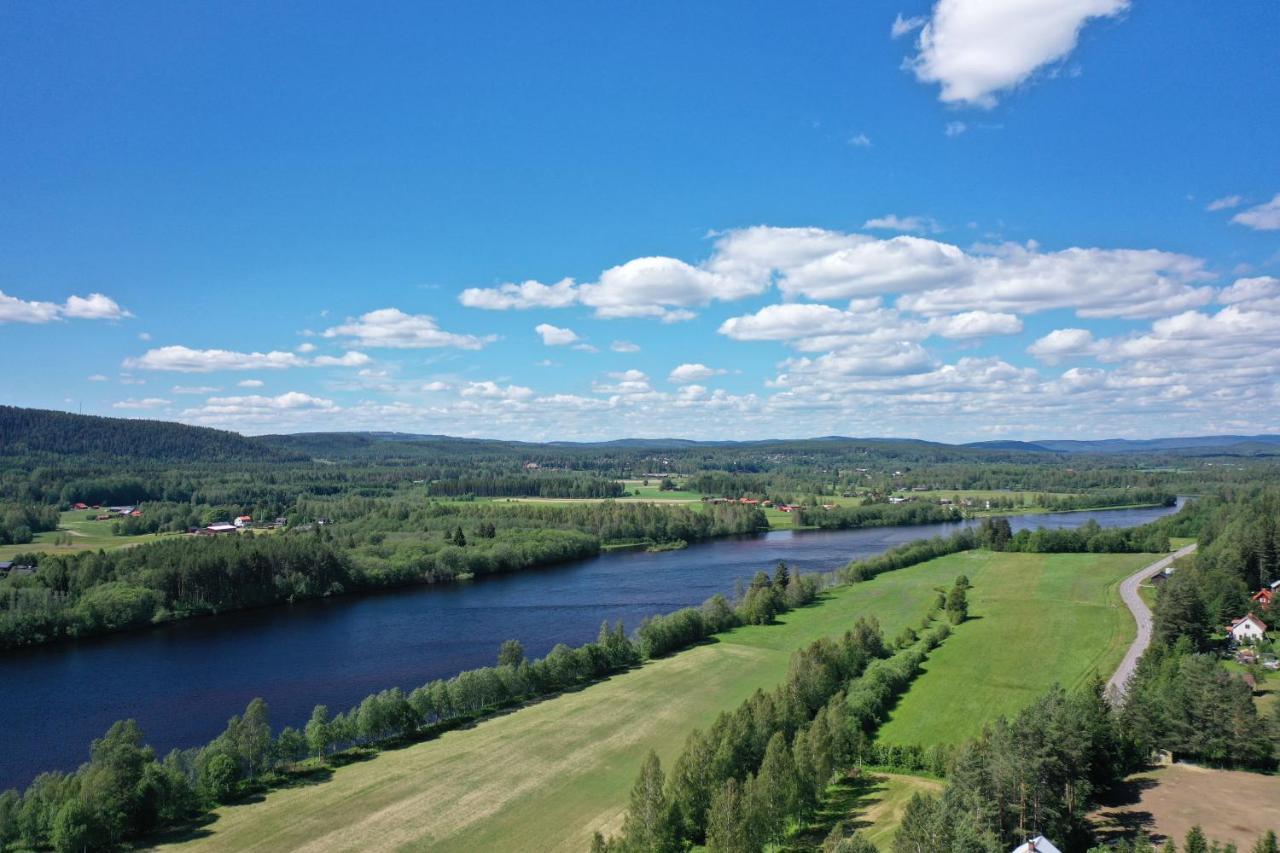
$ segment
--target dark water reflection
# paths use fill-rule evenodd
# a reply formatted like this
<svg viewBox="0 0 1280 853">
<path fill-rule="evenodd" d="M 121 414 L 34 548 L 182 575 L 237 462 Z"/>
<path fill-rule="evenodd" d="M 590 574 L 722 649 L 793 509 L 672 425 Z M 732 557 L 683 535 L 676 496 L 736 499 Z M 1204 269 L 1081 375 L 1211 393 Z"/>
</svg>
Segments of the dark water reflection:
<svg viewBox="0 0 1280 853">
<path fill-rule="evenodd" d="M 228 717 L 257 695 L 268 701 L 274 726 L 303 723 L 316 702 L 341 710 L 374 691 L 397 685 L 407 689 L 466 669 L 493 663 L 502 640 L 519 638 L 530 656 L 543 656 L 557 641 L 576 645 L 593 639 L 602 620 L 622 620 L 630 629 L 645 617 L 699 603 L 781 560 L 802 570 L 825 571 L 918 538 L 950 533 L 962 524 L 839 531 L 778 531 L 758 536 L 715 541 L 672 552 L 609 554 L 556 567 L 450 585 L 409 588 L 381 594 L 311 602 L 196 620 L 118 636 L 0 655 L 0 788 L 25 785 L 42 769 L 72 769 L 87 758 L 88 743 L 116 720 L 133 716 L 159 751 L 205 743 L 221 731 Z M 1103 526 L 1134 526 L 1169 513 L 1167 508 L 1014 516 L 1014 527 L 1075 527 L 1094 517 Z"/>
</svg>

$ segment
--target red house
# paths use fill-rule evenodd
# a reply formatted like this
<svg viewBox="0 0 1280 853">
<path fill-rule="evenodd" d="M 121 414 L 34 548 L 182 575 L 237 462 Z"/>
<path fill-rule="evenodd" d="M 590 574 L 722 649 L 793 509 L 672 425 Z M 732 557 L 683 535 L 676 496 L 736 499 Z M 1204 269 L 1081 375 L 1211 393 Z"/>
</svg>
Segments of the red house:
<svg viewBox="0 0 1280 853">
<path fill-rule="evenodd" d="M 1270 587 L 1259 591 L 1251 597 L 1251 601 L 1258 602 L 1264 607 L 1269 607 L 1275 595 L 1275 592 Z"/>
</svg>

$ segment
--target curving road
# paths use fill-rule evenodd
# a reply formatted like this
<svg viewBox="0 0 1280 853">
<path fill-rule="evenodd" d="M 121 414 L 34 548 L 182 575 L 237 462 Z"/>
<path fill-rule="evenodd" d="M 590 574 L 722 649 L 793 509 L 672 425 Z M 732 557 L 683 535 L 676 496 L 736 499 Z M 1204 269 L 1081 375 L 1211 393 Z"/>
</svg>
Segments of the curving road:
<svg viewBox="0 0 1280 853">
<path fill-rule="evenodd" d="M 1127 682 L 1132 675 L 1138 660 L 1149 645 L 1152 637 L 1152 612 L 1140 596 L 1138 590 L 1141 583 L 1164 569 L 1177 559 L 1192 553 L 1196 550 L 1196 544 L 1192 543 L 1143 568 L 1123 581 L 1120 587 L 1121 598 L 1135 618 L 1138 628 L 1137 634 L 1121 663 L 1108 682 L 1107 693 L 1113 703 L 1118 705 L 1123 702 Z"/>
</svg>

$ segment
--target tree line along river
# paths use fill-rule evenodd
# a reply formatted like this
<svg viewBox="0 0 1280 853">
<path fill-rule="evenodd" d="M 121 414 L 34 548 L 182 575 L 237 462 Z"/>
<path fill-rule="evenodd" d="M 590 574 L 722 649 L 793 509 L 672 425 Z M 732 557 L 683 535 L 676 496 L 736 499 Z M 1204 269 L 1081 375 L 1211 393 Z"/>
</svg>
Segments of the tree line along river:
<svg viewBox="0 0 1280 853">
<path fill-rule="evenodd" d="M 88 744 L 117 719 L 135 718 L 158 752 L 206 743 L 253 698 L 261 695 L 270 705 L 273 726 L 302 725 L 318 702 L 338 711 L 381 689 L 398 686 L 408 690 L 431 680 L 495 662 L 500 642 L 517 638 L 531 658 L 544 655 L 559 641 L 575 646 L 594 639 L 601 622 L 622 620 L 630 631 L 648 616 L 697 604 L 781 560 L 802 571 L 827 571 L 911 540 L 948 534 L 972 522 L 834 531 L 783 531 L 705 542 L 680 551 L 612 553 L 557 566 L 453 584 L 405 588 L 383 593 L 315 601 L 168 624 L 150 630 L 0 653 L 0 788 L 25 786 L 41 770 L 71 770 L 88 758 Z M 1076 527 L 1094 518 L 1101 526 L 1126 527 L 1143 524 L 1177 510 L 1163 507 L 1013 516 L 1014 529 Z"/>
</svg>

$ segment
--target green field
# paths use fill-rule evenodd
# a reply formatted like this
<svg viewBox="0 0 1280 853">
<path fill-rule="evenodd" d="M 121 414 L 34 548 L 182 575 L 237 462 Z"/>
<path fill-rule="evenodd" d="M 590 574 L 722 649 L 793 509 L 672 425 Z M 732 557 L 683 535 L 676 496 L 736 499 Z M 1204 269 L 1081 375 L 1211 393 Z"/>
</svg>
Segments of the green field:
<svg viewBox="0 0 1280 853">
<path fill-rule="evenodd" d="M 984 723 L 1000 715 L 1012 715 L 1055 682 L 1073 689 L 1096 673 L 1106 678 L 1114 671 L 1137 630 L 1133 618 L 1118 598 L 1118 583 L 1156 558 L 1145 554 L 1000 554 L 972 552 L 956 556 L 974 585 L 970 595 L 971 620 L 927 660 L 924 669 L 880 731 L 881 741 L 899 744 L 958 743 L 978 733 Z"/>
<path fill-rule="evenodd" d="M 153 540 L 157 537 L 153 534 L 134 536 L 113 536 L 111 521 L 93 521 L 99 510 L 67 511 L 61 513 L 58 530 L 39 533 L 34 536 L 34 541 L 29 544 L 0 546 L 0 560 L 8 560 L 18 554 L 39 552 L 43 553 L 64 554 L 90 550 L 119 548 Z M 56 544 L 60 538 L 70 540 L 70 544 Z"/>
<path fill-rule="evenodd" d="M 780 625 L 742 628 L 704 645 L 575 692 L 569 693 L 411 747 L 385 752 L 370 760 L 337 769 L 329 782 L 273 792 L 260 802 L 219 809 L 217 819 L 186 844 L 208 850 L 358 850 L 420 849 L 447 850 L 584 850 L 593 830 L 616 830 L 641 759 L 651 747 L 669 765 L 691 728 L 708 725 L 719 711 L 734 708 L 757 688 L 771 688 L 783 679 L 791 651 L 820 636 L 843 633 L 860 614 L 876 614 L 890 636 L 920 619 L 934 597 L 933 588 L 972 568 L 966 561 L 950 557 L 832 591 L 821 604 L 785 615 Z"/>
<path fill-rule="evenodd" d="M 953 669 L 971 680 L 992 655 L 990 627 L 1044 624 L 1043 608 L 1051 602 L 1063 613 L 1049 618 L 1058 646 L 1040 652 L 1050 659 L 1037 665 L 1078 672 L 1115 661 L 1133 629 L 1126 610 L 1108 606 L 1117 580 L 1151 558 L 1143 555 L 1019 555 L 967 551 L 830 592 L 821 604 L 785 615 L 780 625 L 737 629 L 710 643 L 612 678 L 600 684 L 543 701 L 428 742 L 382 753 L 369 760 L 336 769 L 328 782 L 271 792 L 262 801 L 219 809 L 215 820 L 180 843 L 203 850 L 584 850 L 594 830 L 613 831 L 619 827 L 630 787 L 645 752 L 654 748 L 668 767 L 691 728 L 708 725 L 719 711 L 733 708 L 757 688 L 770 688 L 784 677 L 790 652 L 819 636 L 840 633 L 862 614 L 877 615 L 889 636 L 918 622 L 940 588 L 963 572 L 973 580 L 974 618 L 936 652 L 919 684 L 942 680 L 956 702 Z M 1037 691 L 1040 680 L 1009 664 L 1017 654 L 996 654 L 1005 682 L 978 686 L 993 713 L 1014 709 Z M 894 728 L 903 733 L 907 711 L 915 715 L 921 731 L 903 739 L 923 742 L 939 725 L 931 714 L 918 712 L 914 689 L 895 716 Z M 896 784 L 884 798 L 890 805 L 911 792 Z M 1032 639 L 1028 644 L 1000 638 L 995 646 L 1052 646 Z M 962 702 L 967 720 L 979 715 L 981 706 Z M 1067 644 L 1062 638 L 1069 629 L 1085 632 Z M 988 638 L 977 646 L 967 639 L 971 633 Z M 1073 643 L 1087 647 L 1084 652 L 1065 651 Z M 950 653 L 963 642 L 966 655 Z M 1030 597 L 1013 593 L 1030 587 Z"/>
</svg>

